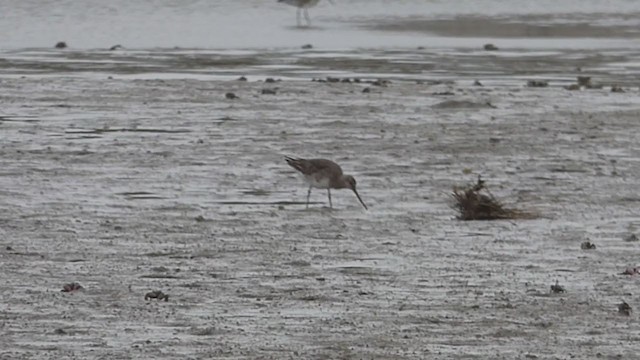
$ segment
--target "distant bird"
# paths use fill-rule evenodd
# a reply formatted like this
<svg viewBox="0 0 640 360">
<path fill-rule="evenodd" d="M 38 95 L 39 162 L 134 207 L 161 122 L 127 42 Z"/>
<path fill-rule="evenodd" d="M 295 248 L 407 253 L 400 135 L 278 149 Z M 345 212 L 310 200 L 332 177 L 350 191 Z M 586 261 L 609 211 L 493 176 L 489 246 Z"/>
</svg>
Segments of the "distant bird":
<svg viewBox="0 0 640 360">
<path fill-rule="evenodd" d="M 323 159 L 305 159 L 285 157 L 287 163 L 302 174 L 309 185 L 306 204 L 306 208 L 308 208 L 311 191 L 313 187 L 327 190 L 330 207 L 332 208 L 331 189 L 351 189 L 355 194 L 364 208 L 368 209 L 360 197 L 356 189 L 356 181 L 352 175 L 344 175 L 340 166 L 331 160 Z"/>
<path fill-rule="evenodd" d="M 307 21 L 307 26 L 311 26 L 311 21 L 308 12 L 308 8 L 310 8 L 317 5 L 320 0 L 278 0 L 278 2 L 284 3 L 293 6 L 297 7 L 297 24 L 300 28 L 301 24 L 301 14 L 304 13 L 304 16 Z M 328 0 L 332 3 L 334 1 Z"/>
</svg>

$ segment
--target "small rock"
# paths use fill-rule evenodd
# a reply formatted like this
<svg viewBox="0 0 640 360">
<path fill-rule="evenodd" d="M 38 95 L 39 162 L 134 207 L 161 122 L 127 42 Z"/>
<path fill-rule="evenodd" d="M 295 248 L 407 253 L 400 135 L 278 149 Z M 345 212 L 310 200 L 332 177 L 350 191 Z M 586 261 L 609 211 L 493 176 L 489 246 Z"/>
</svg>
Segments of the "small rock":
<svg viewBox="0 0 640 360">
<path fill-rule="evenodd" d="M 82 290 L 83 288 L 80 284 L 76 282 L 71 282 L 73 283 L 65 284 L 62 289 L 61 292 L 71 292 L 79 290 Z"/>
<path fill-rule="evenodd" d="M 389 85 L 391 82 L 388 80 L 383 79 L 379 79 L 377 80 L 372 82 L 371 84 L 375 86 L 385 87 Z"/>
<path fill-rule="evenodd" d="M 564 293 L 566 290 L 560 285 L 559 284 L 559 283 L 556 279 L 556 283 L 549 288 L 551 288 L 551 292 L 556 293 Z"/>
<path fill-rule="evenodd" d="M 625 91 L 618 85 L 613 85 L 611 88 L 611 92 L 620 93 L 624 93 Z"/>
<path fill-rule="evenodd" d="M 67 42 L 61 41 L 55 44 L 55 46 L 56 49 L 64 49 L 68 47 L 66 43 Z"/>
<path fill-rule="evenodd" d="M 265 81 L 265 83 L 275 83 L 276 81 L 275 79 L 271 78 L 266 78 Z"/>
<path fill-rule="evenodd" d="M 587 87 L 587 86 L 591 85 L 591 77 L 585 76 L 578 76 L 577 79 L 577 83 L 579 86 L 583 86 Z"/>
<path fill-rule="evenodd" d="M 629 242 L 633 242 L 638 241 L 638 237 L 634 234 L 632 234 L 624 238 L 624 241 Z"/>
<path fill-rule="evenodd" d="M 365 87 L 362 91 L 362 93 L 370 93 L 371 91 L 371 90 L 368 86 L 366 89 Z"/>
<path fill-rule="evenodd" d="M 567 90 L 573 91 L 578 90 L 580 90 L 580 86 L 577 84 L 572 84 L 568 86 L 563 87 Z"/>
<path fill-rule="evenodd" d="M 109 48 L 111 49 L 108 50 L 113 51 L 118 50 L 123 48 L 123 46 L 119 44 L 115 45 Z"/>
<path fill-rule="evenodd" d="M 6 246 L 6 250 L 8 251 L 12 251 L 14 249 L 10 246 Z"/>
<path fill-rule="evenodd" d="M 473 84 L 475 86 L 483 86 L 483 85 L 479 80 L 475 80 Z"/>
<path fill-rule="evenodd" d="M 275 89 L 262 89 L 261 92 L 261 94 L 266 95 L 275 95 L 277 94 L 277 90 Z"/>
<path fill-rule="evenodd" d="M 54 334 L 59 335 L 63 335 L 67 334 L 67 333 L 64 329 L 60 328 L 58 328 L 54 330 Z"/>
<path fill-rule="evenodd" d="M 306 50 L 307 49 L 313 49 L 313 48 L 312 44 L 306 44 L 301 47 L 301 48 Z"/>
<path fill-rule="evenodd" d="M 326 80 L 327 82 L 332 83 L 336 83 L 340 82 L 340 79 L 339 78 L 327 77 Z"/>
<path fill-rule="evenodd" d="M 632 309 L 630 305 L 624 301 L 622 303 L 618 305 L 618 313 L 626 316 L 630 316 Z"/>
<path fill-rule="evenodd" d="M 343 83 L 351 83 L 351 80 L 349 78 L 345 78 L 340 81 Z"/>
<path fill-rule="evenodd" d="M 546 87 L 548 86 L 548 82 L 543 80 L 530 80 L 527 82 L 527 86 L 530 87 Z"/>
<path fill-rule="evenodd" d="M 489 51 L 495 51 L 499 50 L 498 47 L 493 44 L 489 43 L 484 45 L 484 50 Z"/>
<path fill-rule="evenodd" d="M 584 241 L 586 242 L 581 243 L 581 249 L 584 250 L 589 250 L 596 249 L 596 245 L 588 241 Z"/>
<path fill-rule="evenodd" d="M 239 81 L 246 82 L 247 80 L 248 79 L 244 76 L 242 76 L 238 78 L 237 81 Z"/>
<path fill-rule="evenodd" d="M 603 85 L 601 84 L 589 84 L 585 87 L 588 89 L 603 89 Z"/>
<path fill-rule="evenodd" d="M 196 223 L 197 222 L 204 222 L 206 219 L 201 215 L 197 216 L 195 218 Z"/>
<path fill-rule="evenodd" d="M 234 99 L 238 99 L 238 96 L 231 92 L 229 92 L 225 94 L 225 98 L 228 99 L 232 100 Z"/>
<path fill-rule="evenodd" d="M 161 291 L 159 290 L 155 290 L 157 291 L 152 291 L 146 294 L 145 296 L 145 300 L 153 299 L 164 300 L 165 302 L 169 300 L 169 295 L 165 294 Z"/>
</svg>

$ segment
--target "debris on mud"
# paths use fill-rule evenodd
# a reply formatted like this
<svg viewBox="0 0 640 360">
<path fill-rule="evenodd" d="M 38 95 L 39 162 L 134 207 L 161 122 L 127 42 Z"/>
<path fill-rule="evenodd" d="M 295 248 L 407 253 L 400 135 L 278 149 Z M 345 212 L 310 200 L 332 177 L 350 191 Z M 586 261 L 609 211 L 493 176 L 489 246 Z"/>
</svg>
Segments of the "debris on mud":
<svg viewBox="0 0 640 360">
<path fill-rule="evenodd" d="M 64 49 L 68 47 L 66 43 L 67 42 L 62 41 L 55 43 L 55 48 L 58 49 Z"/>
<path fill-rule="evenodd" d="M 279 79 L 275 80 L 277 79 L 270 78 L 266 78 L 265 81 L 265 83 L 274 83 L 282 81 Z"/>
<path fill-rule="evenodd" d="M 475 80 L 473 84 L 475 86 L 484 86 L 479 80 Z"/>
<path fill-rule="evenodd" d="M 551 292 L 554 293 L 562 293 L 566 292 L 565 288 L 564 287 L 560 285 L 558 280 L 556 280 L 555 284 L 550 286 Z"/>
<path fill-rule="evenodd" d="M 577 84 L 573 84 L 563 87 L 567 90 L 574 91 L 579 90 L 582 88 Z"/>
<path fill-rule="evenodd" d="M 581 249 L 584 250 L 591 250 L 596 249 L 596 245 L 595 244 L 590 242 L 591 241 L 586 241 L 582 243 L 581 244 Z"/>
<path fill-rule="evenodd" d="M 362 92 L 363 93 L 370 93 L 371 91 L 372 90 L 368 87 L 367 87 L 363 89 Z"/>
<path fill-rule="evenodd" d="M 306 50 L 309 49 L 313 49 L 313 45 L 311 44 L 306 44 L 301 47 L 301 48 Z"/>
<path fill-rule="evenodd" d="M 515 209 L 507 208 L 490 193 L 486 187 L 485 182 L 479 175 L 477 182 L 464 188 L 454 188 L 452 195 L 455 202 L 453 207 L 459 212 L 458 219 L 463 220 L 487 220 L 510 219 L 527 219 L 536 218 L 535 214 L 522 211 Z"/>
<path fill-rule="evenodd" d="M 624 238 L 624 241 L 629 242 L 635 242 L 639 240 L 637 236 L 634 234 L 632 234 Z"/>
<path fill-rule="evenodd" d="M 244 76 L 240 76 L 237 80 L 238 81 L 246 82 L 247 80 L 248 79 Z"/>
<path fill-rule="evenodd" d="M 491 43 L 490 43 L 483 45 L 484 50 L 489 51 L 495 51 L 499 50 L 498 47 Z"/>
<path fill-rule="evenodd" d="M 225 94 L 225 98 L 231 100 L 240 98 L 235 94 L 235 93 L 229 92 Z"/>
<path fill-rule="evenodd" d="M 156 291 L 147 292 L 149 293 L 145 294 L 145 300 L 156 299 L 160 300 L 164 300 L 166 303 L 169 299 L 169 295 L 165 294 L 162 291 L 158 290 L 154 290 Z"/>
<path fill-rule="evenodd" d="M 527 83 L 527 87 L 548 87 L 548 81 L 540 80 L 529 80 Z"/>
<path fill-rule="evenodd" d="M 618 313 L 626 316 L 630 316 L 632 309 L 630 305 L 624 301 L 622 303 L 618 304 Z"/>
<path fill-rule="evenodd" d="M 621 273 L 619 274 L 624 275 L 636 275 L 640 273 L 640 270 L 636 267 L 628 267 Z"/>
<path fill-rule="evenodd" d="M 82 290 L 83 288 L 80 284 L 76 282 L 72 282 L 64 285 L 62 290 L 60 291 L 63 292 L 74 292 L 72 291 Z"/>
<path fill-rule="evenodd" d="M 114 51 L 116 50 L 123 49 L 123 46 L 119 44 L 118 44 L 116 45 L 115 45 L 109 48 L 110 51 Z"/>
</svg>

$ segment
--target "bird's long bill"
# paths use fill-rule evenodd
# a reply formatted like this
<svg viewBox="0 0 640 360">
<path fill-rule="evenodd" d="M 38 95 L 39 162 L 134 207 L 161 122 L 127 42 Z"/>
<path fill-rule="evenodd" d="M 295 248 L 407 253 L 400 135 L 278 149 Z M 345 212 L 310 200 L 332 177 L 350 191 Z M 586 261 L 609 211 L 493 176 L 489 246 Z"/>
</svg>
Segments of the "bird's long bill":
<svg viewBox="0 0 640 360">
<path fill-rule="evenodd" d="M 363 201 L 355 188 L 355 187 L 352 189 L 355 194 L 362 205 L 367 211 L 368 209 L 368 208 Z"/>
</svg>

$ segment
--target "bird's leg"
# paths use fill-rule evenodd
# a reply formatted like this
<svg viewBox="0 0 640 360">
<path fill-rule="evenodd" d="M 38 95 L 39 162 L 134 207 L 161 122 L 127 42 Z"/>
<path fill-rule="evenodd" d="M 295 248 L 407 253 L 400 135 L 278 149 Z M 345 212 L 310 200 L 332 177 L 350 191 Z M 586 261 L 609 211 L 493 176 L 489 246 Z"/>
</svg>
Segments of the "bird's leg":
<svg viewBox="0 0 640 360">
<path fill-rule="evenodd" d="M 312 186 L 310 186 L 308 190 L 307 198 L 306 203 L 306 207 L 308 210 L 309 204 L 310 196 L 312 188 Z"/>
<path fill-rule="evenodd" d="M 306 8 L 304 8 L 304 14 L 305 18 L 307 21 L 307 25 L 310 26 L 311 26 L 311 21 L 308 13 L 308 9 Z"/>
<path fill-rule="evenodd" d="M 331 195 L 330 188 L 327 188 L 328 196 L 330 207 L 331 208 L 332 208 L 332 204 Z"/>
</svg>

